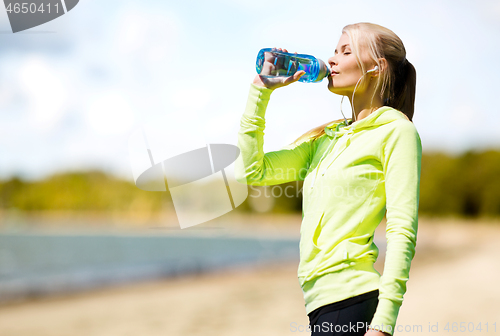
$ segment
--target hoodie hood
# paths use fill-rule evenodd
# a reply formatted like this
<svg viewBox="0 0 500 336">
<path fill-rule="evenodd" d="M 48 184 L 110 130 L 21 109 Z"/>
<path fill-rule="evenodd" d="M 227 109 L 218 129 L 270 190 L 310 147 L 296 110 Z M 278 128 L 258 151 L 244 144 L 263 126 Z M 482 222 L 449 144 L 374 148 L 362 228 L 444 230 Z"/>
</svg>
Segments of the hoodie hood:
<svg viewBox="0 0 500 336">
<path fill-rule="evenodd" d="M 329 137 L 334 138 L 335 136 L 339 137 L 346 133 L 351 133 L 355 132 L 359 130 L 377 126 L 380 126 L 399 119 L 405 119 L 409 120 L 407 116 L 400 111 L 388 106 L 383 106 L 373 112 L 368 116 L 347 126 L 346 127 L 345 121 L 338 123 L 335 122 L 325 127 L 325 132 Z"/>
</svg>

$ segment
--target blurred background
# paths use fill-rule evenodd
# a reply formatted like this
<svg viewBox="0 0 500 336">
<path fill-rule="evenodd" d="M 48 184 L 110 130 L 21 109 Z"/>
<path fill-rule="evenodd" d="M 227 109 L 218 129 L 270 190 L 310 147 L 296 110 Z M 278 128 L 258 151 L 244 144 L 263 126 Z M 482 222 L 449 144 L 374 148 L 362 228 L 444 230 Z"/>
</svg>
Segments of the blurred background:
<svg viewBox="0 0 500 336">
<path fill-rule="evenodd" d="M 201 132 L 207 143 L 237 144 L 237 132 L 255 69 L 255 58 L 260 48 L 279 47 L 327 60 L 332 55 L 344 25 L 365 21 L 380 24 L 394 31 L 405 43 L 408 59 L 417 68 L 417 94 L 414 121 L 422 140 L 423 149 L 418 242 L 405 300 L 398 317 L 399 334 L 444 334 L 461 331 L 471 334 L 497 334 L 500 328 L 499 291 L 496 280 L 500 275 L 497 246 L 500 229 L 500 114 L 497 107 L 498 71 L 494 61 L 500 50 L 500 3 L 496 1 L 421 1 L 412 3 L 393 1 L 256 1 L 236 0 L 192 1 L 82 0 L 74 9 L 54 21 L 13 35 L 4 9 L 0 13 L 0 335 L 284 335 L 298 333 L 308 322 L 297 277 L 299 232 L 301 219 L 301 181 L 275 187 L 252 187 L 248 199 L 234 211 L 205 223 L 181 231 L 169 192 L 147 192 L 135 187 L 128 151 L 129 135 L 146 123 L 164 126 L 171 141 L 164 146 L 175 146 L 193 132 Z M 325 82 L 313 84 L 297 83 L 273 93 L 266 116 L 265 152 L 277 150 L 315 126 L 340 117 L 340 97 L 330 94 Z M 376 267 L 382 274 L 385 249 L 385 222 L 378 227 L 375 240 L 381 251 Z M 279 191 L 289 187 L 287 196 Z M 350 110 L 346 99 L 343 110 Z"/>
</svg>

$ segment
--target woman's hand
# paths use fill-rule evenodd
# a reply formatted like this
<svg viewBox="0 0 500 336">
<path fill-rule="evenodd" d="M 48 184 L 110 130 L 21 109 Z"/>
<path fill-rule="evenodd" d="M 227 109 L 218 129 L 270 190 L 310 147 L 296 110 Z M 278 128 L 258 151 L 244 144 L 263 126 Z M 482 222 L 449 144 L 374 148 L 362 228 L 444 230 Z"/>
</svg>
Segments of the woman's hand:
<svg viewBox="0 0 500 336">
<path fill-rule="evenodd" d="M 365 334 L 364 336 L 392 336 L 388 333 L 382 332 L 377 330 L 369 329 Z"/>
<path fill-rule="evenodd" d="M 273 90 L 280 87 L 286 86 L 290 84 L 299 80 L 301 76 L 307 72 L 301 70 L 297 72 L 293 75 L 288 77 L 268 77 L 275 69 L 274 60 L 275 62 L 275 57 L 271 53 L 267 52 L 264 55 L 264 62 L 261 73 L 257 75 L 254 79 L 253 84 Z M 285 49 L 276 49 L 280 51 L 289 52 Z"/>
</svg>

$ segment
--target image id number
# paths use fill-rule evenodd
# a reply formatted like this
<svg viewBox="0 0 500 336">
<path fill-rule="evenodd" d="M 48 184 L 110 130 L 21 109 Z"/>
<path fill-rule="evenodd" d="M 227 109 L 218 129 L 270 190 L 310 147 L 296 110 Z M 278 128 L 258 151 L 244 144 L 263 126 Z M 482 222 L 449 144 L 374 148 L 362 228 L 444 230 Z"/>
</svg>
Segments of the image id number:
<svg viewBox="0 0 500 336">
<path fill-rule="evenodd" d="M 43 13 L 46 11 L 51 14 L 51 10 L 56 13 L 59 13 L 59 4 L 57 3 L 51 7 L 51 4 L 49 3 L 45 5 L 42 3 L 38 7 L 36 3 L 9 3 L 9 4 L 6 8 L 7 13 L 11 13 L 13 12 L 17 14 L 18 13 Z"/>
<path fill-rule="evenodd" d="M 444 330 L 450 332 L 466 332 L 470 333 L 475 332 L 487 332 L 491 331 L 496 332 L 496 322 L 492 324 L 479 322 L 480 323 L 468 322 L 470 323 L 463 322 L 457 323 L 459 322 L 451 322 L 453 323 L 448 322 L 444 327 Z"/>
</svg>

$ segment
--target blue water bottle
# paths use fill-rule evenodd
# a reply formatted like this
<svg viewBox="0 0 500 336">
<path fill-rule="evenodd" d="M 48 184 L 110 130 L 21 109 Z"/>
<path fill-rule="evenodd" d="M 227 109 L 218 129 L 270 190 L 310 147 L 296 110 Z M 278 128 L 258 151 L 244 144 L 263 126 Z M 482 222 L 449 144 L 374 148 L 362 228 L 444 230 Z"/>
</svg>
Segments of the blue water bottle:
<svg viewBox="0 0 500 336">
<path fill-rule="evenodd" d="M 256 62 L 256 67 L 257 73 L 264 77 L 287 77 L 291 76 L 298 71 L 302 70 L 306 72 L 298 81 L 309 83 L 314 82 L 320 82 L 331 73 L 329 67 L 321 60 L 310 55 L 304 54 L 289 53 L 277 50 L 276 48 L 264 48 L 259 51 Z"/>
</svg>

